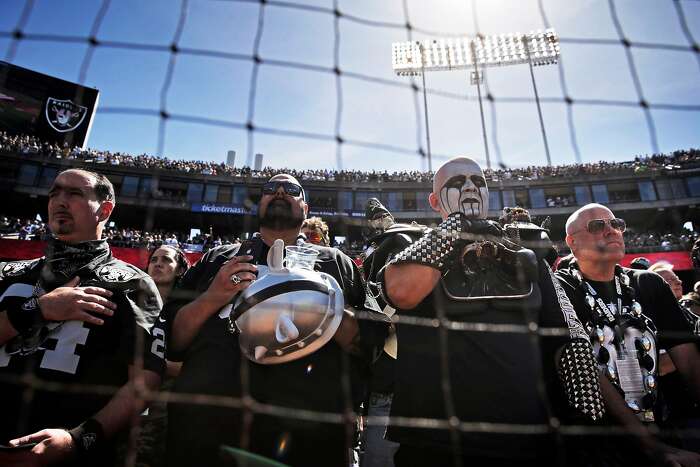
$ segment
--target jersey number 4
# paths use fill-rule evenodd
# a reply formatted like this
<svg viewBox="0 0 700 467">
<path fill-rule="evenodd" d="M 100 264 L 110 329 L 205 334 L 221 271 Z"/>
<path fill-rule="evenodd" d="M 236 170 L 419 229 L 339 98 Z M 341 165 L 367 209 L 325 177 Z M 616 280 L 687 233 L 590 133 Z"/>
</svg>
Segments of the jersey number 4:
<svg viewBox="0 0 700 467">
<path fill-rule="evenodd" d="M 54 370 L 72 374 L 76 373 L 80 357 L 75 353 L 78 344 L 85 346 L 90 330 L 84 327 L 82 321 L 68 321 L 50 334 L 47 341 L 55 341 L 56 344 L 53 350 L 47 349 L 42 347 L 44 354 L 40 364 L 40 368 Z M 8 366 L 12 356 L 5 351 L 5 346 L 0 349 L 0 367 L 4 367 Z"/>
</svg>

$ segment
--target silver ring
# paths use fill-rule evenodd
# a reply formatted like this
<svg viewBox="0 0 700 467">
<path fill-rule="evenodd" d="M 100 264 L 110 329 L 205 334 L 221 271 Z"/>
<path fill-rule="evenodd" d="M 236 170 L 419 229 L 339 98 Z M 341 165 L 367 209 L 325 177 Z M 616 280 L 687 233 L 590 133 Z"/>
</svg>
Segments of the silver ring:
<svg viewBox="0 0 700 467">
<path fill-rule="evenodd" d="M 234 284 L 232 285 L 237 285 L 241 283 L 242 281 L 242 279 L 236 274 L 232 274 L 230 277 L 230 281 Z"/>
</svg>

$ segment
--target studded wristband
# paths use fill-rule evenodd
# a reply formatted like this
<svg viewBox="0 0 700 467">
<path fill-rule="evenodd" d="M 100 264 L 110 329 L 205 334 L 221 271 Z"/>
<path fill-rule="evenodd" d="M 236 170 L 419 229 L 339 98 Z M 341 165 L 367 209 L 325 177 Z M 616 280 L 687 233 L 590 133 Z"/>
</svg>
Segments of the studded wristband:
<svg viewBox="0 0 700 467">
<path fill-rule="evenodd" d="M 575 339 L 566 345 L 562 352 L 559 363 L 559 375 L 562 381 L 570 406 L 574 408 L 592 420 L 600 420 L 605 412 L 597 371 L 590 342 L 583 339 Z"/>
<path fill-rule="evenodd" d="M 398 254 L 389 264 L 415 263 L 425 265 L 443 271 L 447 268 L 447 260 L 454 251 L 455 244 L 459 239 L 465 224 L 469 224 L 469 220 L 465 219 L 462 213 L 453 213 L 434 229 L 429 230 L 419 239 Z"/>
<path fill-rule="evenodd" d="M 18 301 L 9 305 L 7 309 L 7 317 L 10 323 L 20 335 L 27 335 L 31 333 L 42 326 L 46 321 L 43 317 L 38 302 L 38 298 L 34 295 L 23 301 Z"/>
</svg>

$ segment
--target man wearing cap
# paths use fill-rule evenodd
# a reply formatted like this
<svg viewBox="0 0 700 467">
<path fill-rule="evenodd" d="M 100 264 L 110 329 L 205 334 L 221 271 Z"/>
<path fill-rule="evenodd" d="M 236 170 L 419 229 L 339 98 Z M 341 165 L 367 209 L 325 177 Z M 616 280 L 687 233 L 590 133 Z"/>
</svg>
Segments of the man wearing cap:
<svg viewBox="0 0 700 467">
<path fill-rule="evenodd" d="M 151 337 L 148 330 L 160 312 L 162 302 L 152 279 L 138 268 L 113 258 L 109 245 L 100 237 L 115 205 L 114 188 L 104 175 L 83 170 L 72 169 L 59 173 L 49 191 L 48 218 L 53 234 L 44 257 L 36 260 L 0 263 L 0 397 L 0 444 L 7 445 L 0 449 L 0 466 L 67 465 L 114 465 L 114 438 L 144 407 L 144 401 L 137 396 L 136 388 L 158 388 L 164 365 L 164 341 L 158 336 Z"/>
<path fill-rule="evenodd" d="M 625 249 L 623 236 L 626 226 L 624 220 L 615 217 L 607 207 L 592 202 L 571 214 L 566 224 L 566 241 L 574 257 L 567 268 L 558 270 L 556 274 L 590 336 L 599 370 L 602 375 L 601 385 L 610 417 L 638 435 L 636 449 L 621 441 L 606 440 L 614 445 L 605 451 L 609 463 L 649 462 L 649 456 L 684 465 L 698 465 L 700 457 L 663 445 L 650 436 L 644 426 L 661 422 L 658 403 L 659 347 L 665 348 L 694 398 L 700 401 L 700 357 L 693 332 L 670 288 L 659 275 L 648 271 L 623 268 L 618 263 L 623 258 Z"/>
<path fill-rule="evenodd" d="M 466 157 L 456 157 L 443 164 L 435 174 L 429 203 L 443 220 L 394 257 L 379 275 L 383 297 L 397 312 L 398 359 L 388 438 L 401 444 L 394 460 L 397 466 L 430 465 L 547 465 L 557 460 L 556 446 L 540 427 L 548 425 L 553 416 L 566 416 L 569 408 L 586 420 L 599 420 L 604 413 L 589 342 L 564 293 L 560 290 L 546 261 L 511 240 L 496 222 L 486 220 L 489 196 L 483 172 L 476 162 Z M 551 327 L 567 329 L 564 334 L 546 338 L 537 334 L 538 329 Z M 517 433 L 489 428 L 504 425 L 528 426 L 525 431 Z"/>
<path fill-rule="evenodd" d="M 162 316 L 173 334 L 168 342 L 168 359 L 184 361 L 182 371 L 173 391 L 181 398 L 193 394 L 219 397 L 207 403 L 189 403 L 187 398 L 171 404 L 169 412 L 168 466 L 230 465 L 232 461 L 222 457 L 221 446 L 240 448 L 234 455 L 245 456 L 254 453 L 290 465 L 317 466 L 348 465 L 348 454 L 353 443 L 354 419 L 349 417 L 364 391 L 362 374 L 385 338 L 388 324 L 376 305 L 367 299 L 361 275 L 352 260 L 337 249 L 306 243 L 299 231 L 308 211 L 304 190 L 294 177 L 280 173 L 263 185 L 258 211 L 260 232 L 240 245 L 225 245 L 209 251 L 183 278 L 179 287 L 175 289 Z M 268 253 L 277 239 L 290 246 L 302 245 L 318 252 L 315 269 L 333 276 L 342 290 L 346 309 L 339 326 L 330 340 L 315 352 L 284 363 L 270 364 L 257 360 L 262 345 L 255 348 L 255 356 L 249 360 L 243 357 L 240 345 L 246 331 L 236 329 L 238 321 L 229 320 L 238 309 L 237 296 L 268 272 Z M 317 418 L 306 419 L 290 408 L 313 411 Z M 263 407 L 272 407 L 278 410 L 262 412 Z"/>
</svg>

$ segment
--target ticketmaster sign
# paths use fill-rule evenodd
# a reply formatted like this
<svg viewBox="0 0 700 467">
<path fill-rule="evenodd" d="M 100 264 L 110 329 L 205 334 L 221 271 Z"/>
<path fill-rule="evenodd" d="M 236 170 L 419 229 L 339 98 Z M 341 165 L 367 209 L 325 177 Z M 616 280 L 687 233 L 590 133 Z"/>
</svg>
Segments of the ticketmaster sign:
<svg viewBox="0 0 700 467">
<path fill-rule="evenodd" d="M 257 206 L 254 206 L 249 210 L 241 206 L 224 205 L 205 203 L 193 203 L 191 206 L 191 212 L 198 212 L 218 214 L 237 215 L 253 215 L 257 214 Z M 325 210 L 315 210 L 311 209 L 308 216 L 336 217 L 364 217 L 364 211 L 355 211 L 349 210 L 345 211 Z"/>
<path fill-rule="evenodd" d="M 199 212 L 219 214 L 245 215 L 250 214 L 256 214 L 257 210 L 257 207 L 254 207 L 248 211 L 245 207 L 226 205 L 221 205 L 202 203 L 196 203 L 191 206 L 191 212 Z"/>
</svg>

